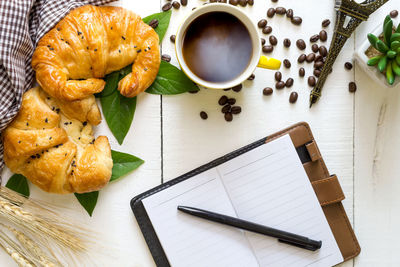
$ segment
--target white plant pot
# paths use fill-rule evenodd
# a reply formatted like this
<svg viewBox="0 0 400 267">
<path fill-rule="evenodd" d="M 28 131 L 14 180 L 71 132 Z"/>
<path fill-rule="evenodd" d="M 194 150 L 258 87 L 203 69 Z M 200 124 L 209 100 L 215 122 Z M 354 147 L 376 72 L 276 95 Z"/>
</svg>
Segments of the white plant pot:
<svg viewBox="0 0 400 267">
<path fill-rule="evenodd" d="M 400 77 L 396 76 L 394 84 L 392 85 L 389 84 L 386 79 L 386 76 L 380 72 L 376 66 L 369 66 L 368 67 L 367 62 L 369 58 L 366 56 L 365 52 L 370 46 L 370 44 L 367 38 L 367 36 L 365 36 L 365 40 L 360 47 L 356 50 L 354 54 L 354 58 L 360 68 L 367 74 L 383 87 L 390 88 L 399 87 L 400 83 Z M 374 29 L 372 33 L 377 36 L 378 36 L 383 33 L 382 32 L 382 26 L 380 23 L 379 26 Z M 397 21 L 393 20 L 394 24 L 397 25 Z"/>
</svg>

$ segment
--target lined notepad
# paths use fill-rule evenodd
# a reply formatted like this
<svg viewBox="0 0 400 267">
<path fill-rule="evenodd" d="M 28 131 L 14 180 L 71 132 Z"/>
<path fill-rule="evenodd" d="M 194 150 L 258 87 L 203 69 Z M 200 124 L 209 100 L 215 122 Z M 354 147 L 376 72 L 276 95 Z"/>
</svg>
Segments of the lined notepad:
<svg viewBox="0 0 400 267">
<path fill-rule="evenodd" d="M 343 259 L 320 205 L 289 136 L 285 136 L 256 148 L 227 162 L 144 199 L 143 203 L 157 235 L 171 265 L 176 266 L 330 266 L 340 263 Z M 208 210 L 236 217 L 322 241 L 321 249 L 313 252 L 278 242 L 276 238 L 249 232 L 194 217 L 176 210 L 178 205 L 190 206 Z"/>
</svg>

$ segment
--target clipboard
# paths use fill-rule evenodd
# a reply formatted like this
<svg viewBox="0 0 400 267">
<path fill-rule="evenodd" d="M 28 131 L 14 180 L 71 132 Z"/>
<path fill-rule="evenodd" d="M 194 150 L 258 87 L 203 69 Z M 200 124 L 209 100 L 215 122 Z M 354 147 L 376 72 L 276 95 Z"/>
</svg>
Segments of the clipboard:
<svg viewBox="0 0 400 267">
<path fill-rule="evenodd" d="M 172 180 L 147 191 L 133 198 L 130 203 L 131 208 L 134 214 L 155 262 L 157 266 L 170 266 L 169 262 L 145 209 L 142 200 L 154 194 L 201 173 L 217 166 L 238 156 L 284 135 L 289 134 L 318 199 L 345 262 L 346 261 L 355 257 L 360 253 L 360 247 L 343 206 L 341 202 L 345 197 L 342 190 L 336 175 L 330 175 L 325 164 L 309 126 L 306 122 L 301 122 L 268 136 L 214 160 Z"/>
</svg>

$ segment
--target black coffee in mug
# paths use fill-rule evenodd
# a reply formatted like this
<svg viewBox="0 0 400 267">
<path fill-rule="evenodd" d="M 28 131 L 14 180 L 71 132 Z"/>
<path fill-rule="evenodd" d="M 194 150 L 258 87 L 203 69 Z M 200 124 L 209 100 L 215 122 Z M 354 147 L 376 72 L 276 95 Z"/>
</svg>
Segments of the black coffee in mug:
<svg viewBox="0 0 400 267">
<path fill-rule="evenodd" d="M 183 57 L 186 64 L 193 73 L 200 78 L 208 82 L 221 83 L 233 80 L 241 74 L 248 66 L 253 53 L 252 41 L 249 32 L 243 23 L 237 17 L 225 12 L 209 12 L 198 17 L 189 24 L 183 39 Z"/>
</svg>

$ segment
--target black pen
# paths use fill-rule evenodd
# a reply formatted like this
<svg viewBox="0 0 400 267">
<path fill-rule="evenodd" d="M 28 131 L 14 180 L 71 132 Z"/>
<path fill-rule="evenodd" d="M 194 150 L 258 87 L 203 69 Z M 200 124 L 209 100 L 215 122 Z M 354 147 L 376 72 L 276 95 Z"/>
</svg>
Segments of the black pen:
<svg viewBox="0 0 400 267">
<path fill-rule="evenodd" d="M 313 251 L 321 248 L 322 241 L 313 240 L 303 236 L 272 228 L 237 218 L 204 210 L 191 207 L 183 206 L 178 206 L 177 209 L 188 214 L 208 220 L 231 226 L 239 228 L 245 230 L 277 238 L 279 242 L 289 244 L 295 246 Z"/>
</svg>

